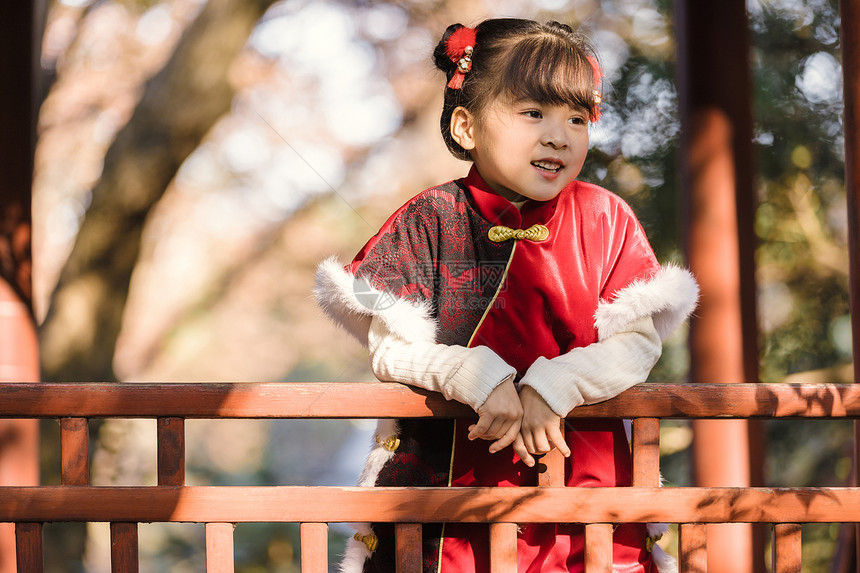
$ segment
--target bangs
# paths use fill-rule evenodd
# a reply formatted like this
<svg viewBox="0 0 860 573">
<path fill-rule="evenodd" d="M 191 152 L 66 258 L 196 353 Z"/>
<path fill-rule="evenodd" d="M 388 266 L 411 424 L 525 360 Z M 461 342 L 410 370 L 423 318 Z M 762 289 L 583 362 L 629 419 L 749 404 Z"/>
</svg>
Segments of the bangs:
<svg viewBox="0 0 860 573">
<path fill-rule="evenodd" d="M 590 111 L 595 107 L 593 71 L 585 53 L 551 35 L 540 35 L 522 39 L 510 49 L 508 62 L 499 75 L 496 96 L 505 94 L 514 101 L 529 100 L 545 104 L 568 105 Z"/>
</svg>

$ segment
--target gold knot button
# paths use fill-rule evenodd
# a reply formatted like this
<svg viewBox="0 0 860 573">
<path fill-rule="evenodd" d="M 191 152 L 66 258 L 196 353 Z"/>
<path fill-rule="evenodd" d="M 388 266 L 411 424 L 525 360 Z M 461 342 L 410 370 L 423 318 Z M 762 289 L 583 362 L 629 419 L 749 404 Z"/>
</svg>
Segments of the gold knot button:
<svg viewBox="0 0 860 573">
<path fill-rule="evenodd" d="M 524 239 L 536 242 L 543 241 L 549 237 L 549 232 L 548 228 L 540 224 L 536 224 L 526 229 L 513 229 L 501 225 L 492 227 L 488 232 L 488 238 L 492 241 L 498 243 L 512 239 L 517 240 L 522 240 Z"/>
<path fill-rule="evenodd" d="M 372 552 L 375 551 L 378 546 L 378 540 L 377 536 L 373 534 L 363 535 L 359 533 L 354 533 L 354 539 L 365 544 L 367 546 L 368 550 Z"/>
<path fill-rule="evenodd" d="M 397 450 L 400 444 L 400 439 L 395 435 L 390 436 L 384 439 L 377 435 L 376 438 L 376 442 L 386 450 L 390 452 L 393 452 Z"/>
</svg>

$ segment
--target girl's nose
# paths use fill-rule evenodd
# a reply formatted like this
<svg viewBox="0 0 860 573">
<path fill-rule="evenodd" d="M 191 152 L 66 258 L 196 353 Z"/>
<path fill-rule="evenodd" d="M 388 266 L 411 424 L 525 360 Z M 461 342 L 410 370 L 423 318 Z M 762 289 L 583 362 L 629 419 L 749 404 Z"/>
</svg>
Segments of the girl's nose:
<svg viewBox="0 0 860 573">
<path fill-rule="evenodd" d="M 561 149 L 567 147 L 567 136 L 563 129 L 556 126 L 552 126 L 547 128 L 542 137 L 541 143 L 554 149 Z"/>
</svg>

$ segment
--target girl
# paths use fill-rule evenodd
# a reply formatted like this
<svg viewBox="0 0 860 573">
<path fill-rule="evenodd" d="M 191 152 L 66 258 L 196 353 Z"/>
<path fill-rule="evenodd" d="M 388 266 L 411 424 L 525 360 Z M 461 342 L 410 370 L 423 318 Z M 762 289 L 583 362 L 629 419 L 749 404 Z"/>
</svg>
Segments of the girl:
<svg viewBox="0 0 860 573">
<path fill-rule="evenodd" d="M 536 486 L 535 456 L 557 448 L 565 455 L 567 486 L 630 486 L 631 453 L 621 420 L 579 420 L 560 422 L 576 406 L 605 400 L 646 379 L 661 353 L 661 342 L 693 311 L 698 295 L 697 283 L 685 269 L 660 266 L 633 212 L 619 197 L 601 188 L 575 180 L 587 154 L 589 123 L 599 119 L 601 73 L 590 47 L 566 25 L 511 19 L 491 19 L 473 29 L 457 24 L 448 28 L 434 52 L 435 63 L 447 76 L 440 132 L 452 154 L 474 164 L 466 177 L 423 191 L 396 211 L 346 268 L 329 258 L 318 269 L 316 295 L 323 309 L 368 348 L 373 371 L 380 380 L 402 382 L 433 390 L 473 407 L 479 420 L 383 420 L 359 486 Z M 465 573 L 489 571 L 487 526 L 450 524 L 424 527 L 424 573 Z M 520 572 L 583 571 L 583 526 L 571 524 L 522 525 L 518 538 L 518 565 Z M 342 571 L 394 571 L 393 526 L 375 523 L 362 528 L 348 547 Z M 656 560 L 671 564 L 641 524 L 627 524 L 614 530 L 614 570 L 629 572 L 657 572 Z"/>
</svg>

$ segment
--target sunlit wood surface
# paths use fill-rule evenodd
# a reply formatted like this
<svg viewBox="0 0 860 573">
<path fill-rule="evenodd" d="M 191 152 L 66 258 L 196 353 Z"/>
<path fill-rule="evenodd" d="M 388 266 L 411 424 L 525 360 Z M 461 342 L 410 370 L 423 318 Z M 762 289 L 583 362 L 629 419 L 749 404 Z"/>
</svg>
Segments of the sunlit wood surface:
<svg viewBox="0 0 860 573">
<path fill-rule="evenodd" d="M 153 384 L 10 383 L 0 386 L 0 417 L 87 418 L 95 417 L 212 418 L 359 418 L 474 417 L 474 411 L 462 404 L 445 400 L 441 395 L 393 383 L 240 383 L 218 384 L 187 383 Z M 860 386 L 838 384 L 641 384 L 606 402 L 577 408 L 568 415 L 572 418 L 608 417 L 700 418 L 860 418 Z"/>
<path fill-rule="evenodd" d="M 45 487 L 0 487 L 0 521 L 31 522 L 51 521 L 134 522 L 365 522 L 377 521 L 409 523 L 459 522 L 505 522 L 520 523 L 553 522 L 590 523 L 659 522 L 707 523 L 712 522 L 763 522 L 784 523 L 853 521 L 860 515 L 860 488 L 551 488 L 531 487 L 507 488 L 382 488 L 273 486 L 193 487 L 146 486 L 134 487 L 49 486 Z"/>
</svg>

